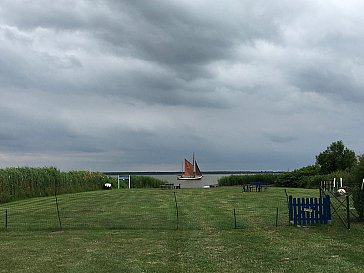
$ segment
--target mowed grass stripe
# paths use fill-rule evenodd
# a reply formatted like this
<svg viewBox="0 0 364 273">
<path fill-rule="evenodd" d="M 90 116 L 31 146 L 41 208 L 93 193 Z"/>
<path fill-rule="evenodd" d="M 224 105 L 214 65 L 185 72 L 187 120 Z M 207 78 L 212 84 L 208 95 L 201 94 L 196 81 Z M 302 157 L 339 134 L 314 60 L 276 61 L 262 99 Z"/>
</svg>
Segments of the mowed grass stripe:
<svg viewBox="0 0 364 273">
<path fill-rule="evenodd" d="M 168 191 L 146 191 L 132 189 L 134 190 L 122 190 L 89 192 L 83 193 L 61 195 L 57 197 L 62 227 L 65 229 L 74 228 L 119 228 L 142 229 L 147 228 L 174 229 L 176 226 L 174 197 L 172 192 Z M 45 197 L 4 204 L 0 206 L 0 210 L 3 215 L 6 208 L 8 211 L 8 228 L 20 229 L 25 227 L 37 229 L 41 228 L 48 229 L 56 228 L 59 226 L 55 198 L 53 197 Z"/>
<path fill-rule="evenodd" d="M 173 196 L 171 192 L 158 192 L 150 190 L 145 191 L 136 189 L 128 190 L 121 190 L 94 192 L 89 194 L 79 194 L 76 200 L 72 194 L 59 197 L 59 205 L 64 228 L 81 227 L 97 228 L 144 229 L 152 228 L 171 229 L 175 227 Z M 73 215 L 79 215 L 77 219 Z"/>
<path fill-rule="evenodd" d="M 0 205 L 1 221 L 4 228 L 4 210 L 8 209 L 8 228 L 15 229 L 59 229 L 61 224 L 63 229 L 81 229 L 85 228 L 110 229 L 167 229 L 221 229 L 246 228 L 271 228 L 277 224 L 282 225 L 288 224 L 287 205 L 286 196 L 283 188 L 269 188 L 263 192 L 243 192 L 239 187 L 204 189 L 183 189 L 174 191 L 158 189 L 127 189 L 98 191 L 61 195 L 57 196 L 60 219 L 60 224 L 57 213 L 55 197 L 34 198 Z M 291 190 L 298 196 L 317 196 L 318 190 Z M 177 213 L 174 195 L 176 195 L 178 211 L 178 224 L 177 221 Z M 234 220 L 234 208 L 236 219 Z"/>
</svg>

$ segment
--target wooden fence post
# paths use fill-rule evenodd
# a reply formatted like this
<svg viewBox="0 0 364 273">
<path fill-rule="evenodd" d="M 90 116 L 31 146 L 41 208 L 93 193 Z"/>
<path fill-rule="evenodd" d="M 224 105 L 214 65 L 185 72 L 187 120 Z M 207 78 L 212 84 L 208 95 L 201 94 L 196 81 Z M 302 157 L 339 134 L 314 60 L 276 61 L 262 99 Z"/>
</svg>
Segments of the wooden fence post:
<svg viewBox="0 0 364 273">
<path fill-rule="evenodd" d="M 5 215 L 6 213 L 5 218 L 5 228 L 7 231 L 8 225 L 8 209 L 6 209 L 6 211 Z"/>
<path fill-rule="evenodd" d="M 350 210 L 349 205 L 350 207 L 349 201 L 349 197 L 350 196 L 346 195 L 346 205 L 347 221 L 347 229 L 350 229 L 351 225 L 350 218 Z"/>
</svg>

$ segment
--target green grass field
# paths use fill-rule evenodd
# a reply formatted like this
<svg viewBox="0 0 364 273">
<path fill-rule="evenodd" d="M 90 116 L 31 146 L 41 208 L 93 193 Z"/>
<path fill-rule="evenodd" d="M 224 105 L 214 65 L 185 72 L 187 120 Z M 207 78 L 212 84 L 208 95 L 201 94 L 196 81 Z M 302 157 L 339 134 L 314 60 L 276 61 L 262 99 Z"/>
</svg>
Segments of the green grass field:
<svg viewBox="0 0 364 273">
<path fill-rule="evenodd" d="M 283 188 L 272 188 L 260 193 L 243 193 L 239 187 L 223 187 L 210 189 L 188 189 L 176 190 L 178 217 L 177 221 L 174 191 L 157 189 L 130 189 L 90 192 L 57 196 L 62 229 L 61 231 L 54 198 L 37 198 L 9 203 L 0 205 L 0 249 L 1 255 L 0 272 L 185 272 L 364 272 L 364 224 L 354 223 L 350 231 L 334 219 L 333 224 L 310 227 L 297 227 L 288 225 L 286 196 Z M 298 197 L 318 196 L 318 190 L 288 189 L 288 193 Z M 8 226 L 5 230 L 5 210 L 8 210 Z M 237 228 L 235 229 L 233 213 L 234 208 L 236 212 Z"/>
</svg>

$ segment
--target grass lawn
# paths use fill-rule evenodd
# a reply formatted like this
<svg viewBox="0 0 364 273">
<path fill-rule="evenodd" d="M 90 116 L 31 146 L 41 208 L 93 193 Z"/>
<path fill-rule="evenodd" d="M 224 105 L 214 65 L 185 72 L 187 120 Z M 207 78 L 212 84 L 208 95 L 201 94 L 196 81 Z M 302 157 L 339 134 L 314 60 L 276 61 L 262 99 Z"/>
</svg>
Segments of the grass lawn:
<svg viewBox="0 0 364 273">
<path fill-rule="evenodd" d="M 0 272 L 144 272 L 341 272 L 364 272 L 364 224 L 354 223 L 350 231 L 334 220 L 333 224 L 311 227 L 300 227 L 288 226 L 286 196 L 283 188 L 272 188 L 260 193 L 243 193 L 239 187 L 226 187 L 213 189 L 184 189 L 176 191 L 179 216 L 177 229 L 176 211 L 173 191 L 157 189 L 129 189 L 83 193 L 58 196 L 63 230 L 59 230 L 53 198 L 37 198 L 0 205 L 0 251 L 1 255 Z M 298 197 L 317 196 L 317 190 L 289 189 L 288 193 Z M 6 208 L 9 213 L 8 229 L 5 231 L 3 216 Z M 238 228 L 235 229 L 233 214 L 235 208 Z M 278 225 L 276 228 L 276 212 L 279 208 Z"/>
</svg>

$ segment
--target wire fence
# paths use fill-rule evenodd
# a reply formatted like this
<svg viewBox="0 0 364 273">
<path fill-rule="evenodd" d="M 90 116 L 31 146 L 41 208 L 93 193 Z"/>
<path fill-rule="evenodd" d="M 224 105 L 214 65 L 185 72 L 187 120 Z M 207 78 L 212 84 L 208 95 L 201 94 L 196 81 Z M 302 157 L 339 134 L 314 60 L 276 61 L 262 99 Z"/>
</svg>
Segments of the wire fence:
<svg viewBox="0 0 364 273">
<path fill-rule="evenodd" d="M 72 194 L 68 194 L 51 197 L 34 198 L 0 205 L 0 231 L 35 230 L 99 229 L 149 229 L 168 230 L 219 229 L 270 228 L 288 225 L 288 211 L 284 194 L 277 200 L 272 197 L 266 205 L 253 200 L 257 197 L 262 198 L 262 193 L 249 193 L 245 195 L 239 191 L 233 196 L 225 196 L 223 193 L 221 198 L 213 198 L 203 191 L 194 191 L 191 199 L 191 191 L 151 190 L 144 191 L 116 190 Z"/>
<path fill-rule="evenodd" d="M 348 229 L 352 228 L 351 227 L 351 223 L 357 221 L 358 217 L 358 215 L 354 207 L 353 206 L 353 198 L 351 194 L 343 195 L 344 196 L 332 194 L 331 202 L 332 218 L 332 224 L 335 224 L 342 225 Z"/>
<path fill-rule="evenodd" d="M 116 195 L 105 191 L 102 192 L 98 191 L 85 194 L 60 195 L 52 198 L 36 198 L 33 202 L 25 201 L 6 204 L 1 206 L 0 211 L 2 217 L 1 226 L 7 230 L 38 230 L 47 229 L 51 230 L 70 229 L 158 229 L 162 228 L 167 229 L 175 229 L 175 219 L 173 206 L 173 200 L 169 200 L 165 198 L 154 198 L 149 196 L 146 200 L 142 199 L 143 195 L 139 196 L 137 202 L 131 198 L 135 195 L 129 195 L 125 192 L 121 191 Z"/>
<path fill-rule="evenodd" d="M 342 185 L 342 179 L 340 179 L 340 186 L 339 183 L 323 181 L 320 187 L 320 194 L 328 194 L 331 198 L 330 197 L 331 202 L 330 203 L 332 215 L 332 224 L 337 224 L 342 225 L 350 230 L 352 222 L 358 220 L 358 215 L 353 205 L 354 202 L 352 194 L 349 188 Z"/>
<path fill-rule="evenodd" d="M 133 189 L 111 190 L 59 195 L 60 196 L 34 198 L 0 205 L 0 231 L 44 230 L 105 229 L 128 229 L 143 230 L 147 229 L 166 230 L 204 230 L 259 229 L 271 229 L 290 225 L 289 218 L 287 193 L 281 188 L 272 188 L 262 192 L 245 192 L 237 187 L 233 190 L 211 189 L 206 191 L 201 189 L 191 190 L 173 190 L 153 189 L 147 190 Z M 341 225 L 346 223 L 347 215 L 351 216 L 355 215 L 355 211 L 350 200 L 349 213 L 346 204 L 346 198 L 341 196 L 337 198 L 331 198 L 332 216 L 331 225 Z"/>
</svg>

